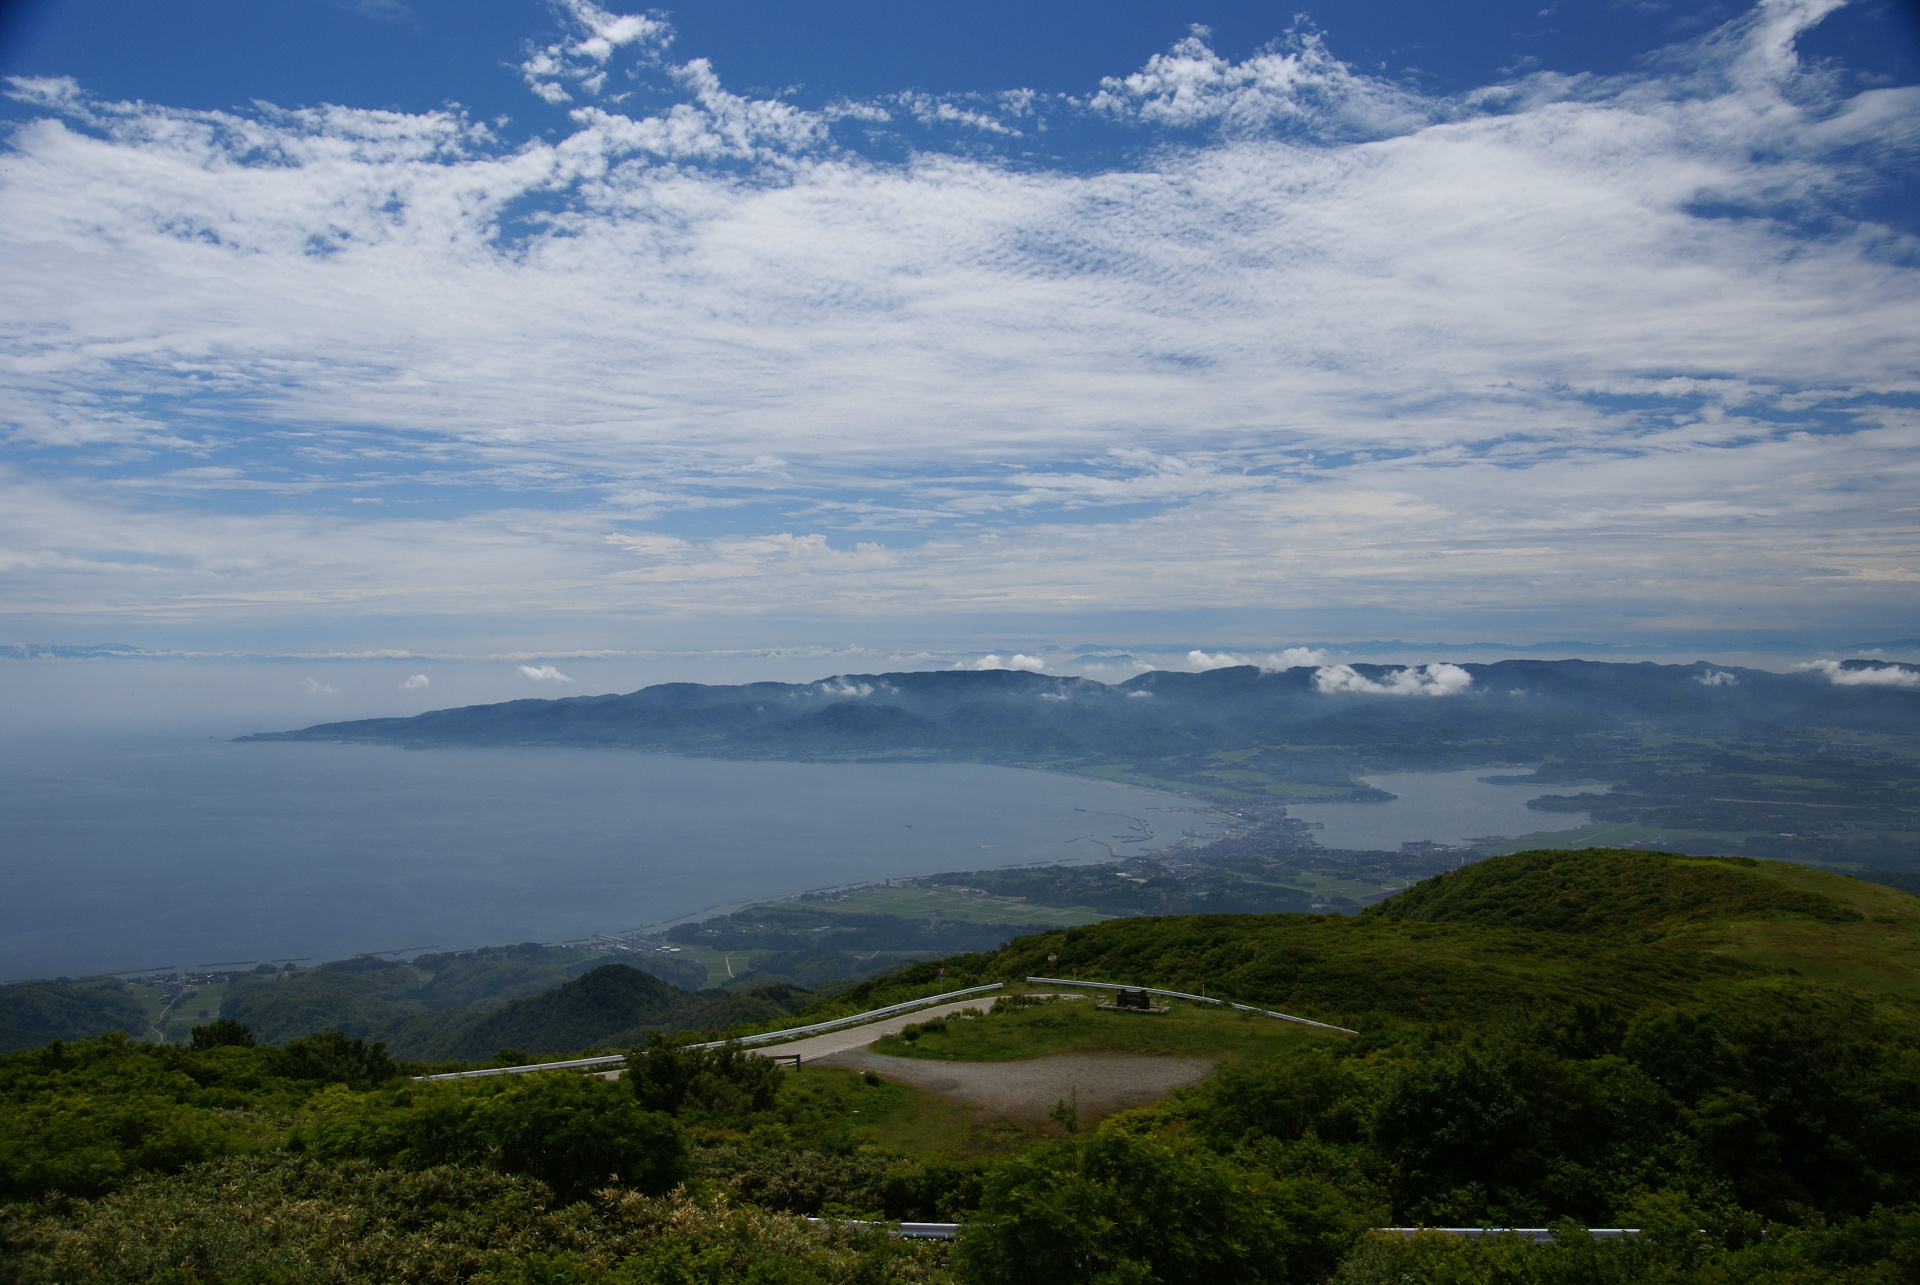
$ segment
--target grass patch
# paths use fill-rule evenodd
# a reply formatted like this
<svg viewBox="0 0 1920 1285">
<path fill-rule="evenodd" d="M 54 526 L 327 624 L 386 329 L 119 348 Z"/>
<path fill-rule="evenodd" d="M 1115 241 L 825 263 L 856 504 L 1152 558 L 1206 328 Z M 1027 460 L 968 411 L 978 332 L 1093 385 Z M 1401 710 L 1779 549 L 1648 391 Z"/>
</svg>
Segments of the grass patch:
<svg viewBox="0 0 1920 1285">
<path fill-rule="evenodd" d="M 1015 1061 L 1058 1054 L 1108 1052 L 1148 1055 L 1208 1057 L 1228 1062 L 1266 1058 L 1308 1041 L 1341 1038 L 1269 1018 L 1175 1000 L 1155 1000 L 1171 1007 L 1165 1014 L 1119 1013 L 1097 1009 L 1094 996 L 1008 1011 L 1005 1007 L 975 1019 L 948 1020 L 945 1029 L 926 1030 L 910 1041 L 903 1034 L 884 1037 L 871 1050 L 882 1055 L 936 1060 L 982 1062 Z"/>
<path fill-rule="evenodd" d="M 1819 923 L 1791 919 L 1732 923 L 1702 932 L 1697 939 L 1709 948 L 1742 961 L 1786 969 L 1810 979 L 1846 985 L 1890 997 L 1920 1002 L 1920 896 L 1824 870 L 1784 862 L 1760 861 L 1749 871 L 1796 890 L 1818 893 L 1834 899 L 1863 916 L 1857 922 Z"/>
<path fill-rule="evenodd" d="M 910 1155 L 976 1159 L 1011 1154 L 1046 1136 L 1044 1130 L 1004 1120 L 981 1122 L 972 1108 L 919 1087 L 878 1077 L 878 1083 L 868 1083 L 864 1073 L 836 1067 L 804 1066 L 789 1078 L 787 1092 L 846 1124 L 873 1144 Z"/>
</svg>

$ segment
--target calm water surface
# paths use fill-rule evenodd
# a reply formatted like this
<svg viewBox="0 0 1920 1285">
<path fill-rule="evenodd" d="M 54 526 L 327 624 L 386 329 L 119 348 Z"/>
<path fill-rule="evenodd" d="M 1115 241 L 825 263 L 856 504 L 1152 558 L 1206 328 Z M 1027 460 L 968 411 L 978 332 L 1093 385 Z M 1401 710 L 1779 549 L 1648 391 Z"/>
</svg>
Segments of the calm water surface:
<svg viewBox="0 0 1920 1285">
<path fill-rule="evenodd" d="M 1156 840 L 1120 849 L 1138 851 L 1177 839 L 1190 814 L 1147 811 L 1183 799 L 1067 776 L 963 764 L 819 764 L 696 760 L 636 753 L 550 749 L 405 751 L 389 748 L 152 737 L 139 742 L 0 745 L 0 979 L 307 956 L 318 959 L 419 946 L 463 947 L 619 931 L 721 905 L 858 880 L 1106 855 L 1079 837 L 1129 834 L 1121 817 L 1091 817 L 1077 808 L 1152 817 Z"/>
<path fill-rule="evenodd" d="M 1424 840 L 1450 844 L 1491 836 L 1516 836 L 1546 830 L 1570 830 L 1588 823 L 1586 813 L 1545 813 L 1526 809 L 1527 800 L 1561 789 L 1534 784 L 1490 784 L 1478 778 L 1493 775 L 1523 775 L 1525 768 L 1480 769 L 1460 771 L 1382 774 L 1363 778 L 1367 783 L 1399 796 L 1392 802 L 1289 805 L 1290 815 L 1324 825 L 1313 837 L 1325 847 L 1393 851 L 1405 842 Z"/>
</svg>

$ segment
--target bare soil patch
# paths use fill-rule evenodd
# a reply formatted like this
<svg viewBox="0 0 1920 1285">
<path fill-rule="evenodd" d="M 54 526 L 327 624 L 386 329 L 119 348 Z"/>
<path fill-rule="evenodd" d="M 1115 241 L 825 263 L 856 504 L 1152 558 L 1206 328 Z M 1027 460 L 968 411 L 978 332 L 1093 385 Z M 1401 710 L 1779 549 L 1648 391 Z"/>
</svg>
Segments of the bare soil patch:
<svg viewBox="0 0 1920 1285">
<path fill-rule="evenodd" d="M 1045 1122 L 1049 1108 L 1062 1099 L 1076 1096 L 1083 1127 L 1115 1112 L 1156 1100 L 1175 1088 L 1200 1082 L 1214 1073 L 1214 1059 L 1109 1053 L 1067 1054 L 1010 1062 L 944 1062 L 921 1058 L 894 1058 L 854 1049 L 818 1058 L 819 1064 L 867 1072 L 910 1084 L 972 1106 L 980 1119 L 1007 1119 L 1029 1124 Z"/>
</svg>

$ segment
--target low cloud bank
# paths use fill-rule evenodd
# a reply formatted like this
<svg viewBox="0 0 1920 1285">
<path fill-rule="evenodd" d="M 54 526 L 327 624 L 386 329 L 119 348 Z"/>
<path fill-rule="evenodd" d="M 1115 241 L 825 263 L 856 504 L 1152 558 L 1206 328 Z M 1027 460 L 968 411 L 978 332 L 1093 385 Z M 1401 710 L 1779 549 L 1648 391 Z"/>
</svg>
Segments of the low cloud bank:
<svg viewBox="0 0 1920 1285">
<path fill-rule="evenodd" d="M 1386 675 L 1384 682 L 1369 679 L 1348 665 L 1321 666 L 1316 672 L 1314 678 L 1315 690 L 1324 693 L 1349 692 L 1382 695 L 1448 696 L 1464 692 L 1473 682 L 1471 674 L 1459 666 L 1441 663 L 1404 668 Z"/>
<path fill-rule="evenodd" d="M 1265 672 L 1277 672 L 1296 667 L 1325 665 L 1328 658 L 1327 652 L 1305 647 L 1293 647 L 1261 657 L 1243 656 L 1229 652 L 1209 653 L 1199 649 L 1190 650 L 1185 658 L 1193 671 L 1203 672 L 1221 668 L 1255 665 Z"/>
<path fill-rule="evenodd" d="M 521 674 L 532 681 L 545 682 L 572 683 L 574 680 L 560 671 L 554 666 L 549 664 L 537 666 L 522 665 L 518 667 Z"/>
<path fill-rule="evenodd" d="M 1817 660 L 1794 666 L 1796 670 L 1824 673 L 1833 684 L 1851 686 L 1920 687 L 1920 671 L 1893 664 L 1877 664 L 1850 668 L 1840 662 L 1829 660 Z"/>
<path fill-rule="evenodd" d="M 991 653 L 970 663 L 958 663 L 955 667 L 979 671 L 998 670 L 1018 670 L 1036 673 L 1045 673 L 1046 663 L 1044 659 L 1017 653 L 1005 658 Z"/>
</svg>

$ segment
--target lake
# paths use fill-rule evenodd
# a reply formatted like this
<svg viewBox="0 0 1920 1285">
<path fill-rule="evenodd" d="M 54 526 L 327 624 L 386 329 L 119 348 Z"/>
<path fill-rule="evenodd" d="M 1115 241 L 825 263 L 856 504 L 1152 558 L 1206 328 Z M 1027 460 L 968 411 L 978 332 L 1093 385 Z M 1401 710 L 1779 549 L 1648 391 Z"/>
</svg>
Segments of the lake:
<svg viewBox="0 0 1920 1285">
<path fill-rule="evenodd" d="M 1390 802 L 1289 804 L 1289 815 L 1324 826 L 1313 835 L 1324 847 L 1394 851 L 1404 842 L 1426 840 L 1453 845 L 1493 835 L 1512 837 L 1545 830 L 1572 830 L 1589 822 L 1586 813 L 1543 813 L 1526 809 L 1526 801 L 1557 789 L 1539 784 L 1491 784 L 1479 778 L 1491 775 L 1519 775 L 1530 769 L 1509 767 L 1436 772 L 1391 773 L 1364 777 L 1365 782 L 1399 797 Z"/>
<path fill-rule="evenodd" d="M 1082 836 L 1133 835 L 1123 818 L 1089 816 L 1102 811 L 1153 817 L 1170 796 L 1083 778 L 968 764 L 825 764 L 699 760 L 630 752 L 552 749 L 402 749 L 153 736 L 102 741 L 17 740 L 0 746 L 0 980 L 299 957 L 318 960 L 425 946 L 456 948 L 617 932 L 713 908 L 848 882 L 1106 855 Z M 1178 839 L 1182 821 L 1169 817 L 1152 841 L 1126 850 L 1153 849 Z"/>
</svg>

